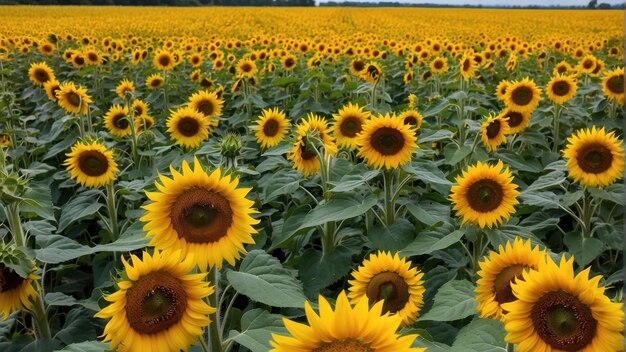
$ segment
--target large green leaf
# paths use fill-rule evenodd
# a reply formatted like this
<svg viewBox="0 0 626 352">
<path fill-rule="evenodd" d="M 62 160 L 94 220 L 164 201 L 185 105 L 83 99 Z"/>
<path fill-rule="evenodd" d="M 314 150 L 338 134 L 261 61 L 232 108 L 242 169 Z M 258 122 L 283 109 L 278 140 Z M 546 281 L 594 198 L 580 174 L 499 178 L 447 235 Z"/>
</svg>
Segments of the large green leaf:
<svg viewBox="0 0 626 352">
<path fill-rule="evenodd" d="M 76 343 L 68 345 L 61 350 L 61 352 L 104 352 L 109 351 L 109 343 L 103 343 L 99 341 L 83 341 L 85 342 Z"/>
<path fill-rule="evenodd" d="M 448 233 L 443 229 L 439 229 L 445 231 L 424 231 L 418 234 L 415 240 L 400 251 L 405 256 L 410 256 L 428 254 L 438 250 L 444 249 L 458 242 L 463 237 L 464 233 L 462 230 L 456 230 Z"/>
<path fill-rule="evenodd" d="M 579 232 L 565 234 L 562 242 L 567 246 L 568 250 L 573 254 L 576 262 L 581 266 L 586 266 L 594 260 L 597 256 L 601 254 L 604 248 L 604 243 L 600 240 L 596 238 L 586 238 Z"/>
<path fill-rule="evenodd" d="M 463 327 L 459 332 L 449 352 L 506 352 L 504 340 L 505 333 L 503 325 L 500 321 L 489 319 L 485 319 L 475 318 L 471 323 Z"/>
<path fill-rule="evenodd" d="M 90 191 L 73 199 L 73 200 L 62 206 L 62 212 L 59 220 L 58 231 L 60 233 L 71 224 L 92 216 L 98 212 L 105 205 L 98 202 L 99 192 L 95 191 Z"/>
<path fill-rule="evenodd" d="M 350 272 L 352 263 L 352 254 L 348 248 L 342 247 L 337 247 L 325 254 L 319 251 L 313 249 L 309 249 L 304 253 L 300 259 L 299 268 L 299 275 L 304 285 L 305 292 L 308 297 L 313 298 L 318 294 L 320 290 L 332 284 Z"/>
<path fill-rule="evenodd" d="M 382 225 L 378 225 L 370 228 L 367 234 L 372 243 L 374 248 L 378 250 L 389 251 L 395 252 L 407 246 L 412 241 L 415 230 L 413 225 L 405 219 L 398 219 L 388 227 Z"/>
<path fill-rule="evenodd" d="M 474 285 L 470 282 L 466 280 L 453 280 L 441 286 L 434 298 L 434 306 L 419 319 L 423 321 L 427 320 L 438 321 L 451 321 L 463 319 L 476 313 L 477 302 L 475 300 Z"/>
<path fill-rule="evenodd" d="M 272 347 L 268 344 L 272 337 L 272 333 L 276 333 L 282 335 L 288 335 L 288 331 L 284 328 L 281 315 L 272 314 L 262 309 L 252 309 L 244 314 L 241 319 L 242 332 L 231 330 L 228 336 L 228 340 L 233 340 L 253 352 L 266 352 Z"/>
</svg>

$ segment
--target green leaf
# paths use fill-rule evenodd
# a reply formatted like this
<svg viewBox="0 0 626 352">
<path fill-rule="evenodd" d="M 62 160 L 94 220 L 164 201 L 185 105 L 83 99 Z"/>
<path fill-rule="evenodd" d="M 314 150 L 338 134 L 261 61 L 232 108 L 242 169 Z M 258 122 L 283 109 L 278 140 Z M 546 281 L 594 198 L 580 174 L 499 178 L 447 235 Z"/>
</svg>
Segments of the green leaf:
<svg viewBox="0 0 626 352">
<path fill-rule="evenodd" d="M 450 207 L 447 205 L 429 201 L 423 201 L 416 204 L 412 203 L 408 203 L 404 204 L 408 211 L 419 221 L 427 225 L 428 226 L 432 226 L 439 222 L 450 223 Z"/>
<path fill-rule="evenodd" d="M 308 228 L 324 224 L 333 221 L 339 221 L 355 217 L 363 214 L 375 205 L 378 201 L 375 195 L 370 195 L 363 199 L 350 194 L 338 194 L 329 201 L 319 205 L 310 212 L 306 217 L 301 226 L 301 229 L 309 227 Z"/>
<path fill-rule="evenodd" d="M 283 215 L 288 216 L 284 221 L 280 233 L 273 233 L 272 238 L 272 245 L 269 250 L 270 251 L 283 245 L 296 235 L 300 233 L 305 232 L 308 228 L 301 229 L 302 223 L 306 217 L 306 213 L 307 215 L 310 210 L 310 206 L 304 205 L 294 209 L 290 209 L 290 215 Z"/>
<path fill-rule="evenodd" d="M 372 243 L 374 248 L 378 250 L 395 252 L 407 246 L 412 241 L 415 230 L 413 225 L 405 219 L 397 219 L 395 223 L 388 227 L 381 225 L 374 226 L 369 230 L 367 234 Z"/>
<path fill-rule="evenodd" d="M 266 352 L 272 347 L 268 344 L 272 337 L 272 333 L 284 335 L 288 335 L 288 331 L 284 328 L 281 315 L 272 314 L 262 309 L 252 309 L 244 314 L 241 319 L 242 332 L 231 330 L 227 338 L 236 342 L 254 352 Z"/>
<path fill-rule="evenodd" d="M 285 142 L 281 142 L 281 143 L 265 151 L 262 155 L 263 156 L 280 156 L 285 154 L 289 152 L 293 147 L 293 145 L 289 143 Z"/>
<path fill-rule="evenodd" d="M 439 129 L 441 130 L 437 130 L 433 133 L 425 136 L 421 135 L 418 141 L 419 144 L 423 144 L 425 143 L 438 141 L 451 139 L 453 138 L 453 134 L 451 131 L 443 129 Z"/>
<path fill-rule="evenodd" d="M 476 313 L 476 309 L 477 303 L 474 299 L 475 295 L 474 291 L 475 287 L 472 283 L 466 280 L 453 280 L 443 285 L 438 291 L 434 298 L 434 306 L 419 319 L 422 321 L 430 320 L 435 321 L 451 321 L 463 319 Z"/>
<path fill-rule="evenodd" d="M 76 343 L 68 345 L 60 351 L 63 352 L 104 352 L 109 351 L 110 348 L 108 343 L 103 343 L 99 341 L 83 341 L 85 342 Z"/>
<path fill-rule="evenodd" d="M 472 322 L 462 328 L 459 332 L 449 352 L 505 352 L 506 350 L 504 339 L 505 333 L 503 325 L 500 321 L 489 319 L 485 319 L 475 318 Z"/>
<path fill-rule="evenodd" d="M 291 84 L 300 82 L 300 78 L 299 78 L 295 76 L 290 76 L 286 77 L 278 77 L 273 79 L 271 83 L 272 86 L 281 87 L 285 87 Z"/>
<path fill-rule="evenodd" d="M 290 270 L 284 268 L 278 260 L 262 250 L 252 250 L 241 263 L 239 271 L 230 271 L 226 274 L 230 284 L 240 293 L 249 297 L 251 300 L 272 306 L 279 307 L 293 307 L 302 308 L 306 299 L 304 295 L 301 282 L 294 277 Z"/>
<path fill-rule="evenodd" d="M 55 292 L 51 293 L 46 293 L 44 299 L 47 304 L 51 306 L 69 306 L 80 305 L 84 307 L 93 311 L 99 311 L 100 308 L 97 302 L 90 299 L 81 300 L 77 300 L 73 297 L 65 294 L 61 292 Z"/>
<path fill-rule="evenodd" d="M 343 277 L 350 272 L 352 261 L 352 254 L 347 247 L 337 247 L 324 255 L 322 252 L 313 249 L 309 249 L 304 253 L 300 259 L 299 268 L 299 275 L 304 285 L 305 294 L 309 297 L 313 298 L 318 294 L 320 290 L 332 284 Z"/>
<path fill-rule="evenodd" d="M 464 233 L 462 230 L 457 230 L 447 234 L 443 231 L 425 231 L 418 234 L 415 240 L 403 249 L 402 248 L 401 254 L 406 257 L 418 255 L 429 254 L 438 250 L 444 249 L 458 242 L 463 237 Z"/>
<path fill-rule="evenodd" d="M 538 178 L 530 185 L 526 188 L 525 192 L 534 192 L 561 185 L 565 182 L 566 178 L 562 171 L 553 171 L 545 175 L 543 175 Z"/>
<path fill-rule="evenodd" d="M 564 235 L 563 242 L 568 248 L 569 252 L 573 254 L 576 262 L 581 266 L 586 266 L 594 260 L 598 256 L 601 254 L 604 248 L 604 243 L 600 240 L 596 238 L 584 238 L 581 232 L 575 232 Z"/>
<path fill-rule="evenodd" d="M 423 113 L 423 117 L 429 117 L 434 116 L 438 114 L 444 110 L 449 104 L 448 100 L 446 99 L 442 99 L 435 104 L 428 107 Z"/>
<path fill-rule="evenodd" d="M 94 215 L 105 205 L 94 200 L 95 197 L 97 199 L 99 192 L 88 192 L 90 193 L 74 198 L 73 200 L 62 206 L 62 212 L 59 220 L 58 231 L 60 233 L 70 225 L 81 220 Z"/>
<path fill-rule="evenodd" d="M 446 158 L 446 163 L 449 165 L 456 165 L 472 152 L 472 150 L 470 146 L 464 145 L 453 153 L 450 158 Z"/>
<path fill-rule="evenodd" d="M 527 171 L 533 173 L 539 173 L 543 171 L 543 167 L 534 155 L 528 159 L 526 159 L 518 154 L 512 151 L 504 150 L 500 150 L 494 155 L 498 158 L 501 159 L 504 163 L 510 165 L 512 170 L 521 171 Z"/>
<path fill-rule="evenodd" d="M 422 181 L 440 193 L 447 196 L 449 194 L 452 183 L 446 178 L 444 174 L 433 161 L 418 161 L 416 162 L 412 162 L 404 167 L 405 171 L 416 176 L 416 180 Z"/>
<path fill-rule="evenodd" d="M 427 352 L 449 352 L 450 350 L 450 346 L 437 342 L 429 341 L 424 338 L 420 336 L 418 336 L 414 341 L 412 345 L 412 347 L 417 348 L 427 348 Z"/>
<path fill-rule="evenodd" d="M 357 164 L 349 173 L 345 175 L 337 182 L 330 182 L 334 187 L 330 190 L 335 193 L 344 192 L 348 192 L 354 189 L 362 186 L 368 181 L 379 175 L 379 170 L 369 170 L 362 164 Z"/>
<path fill-rule="evenodd" d="M 63 328 L 57 332 L 57 334 L 53 337 L 62 341 L 63 343 L 68 344 L 75 343 L 96 338 L 98 334 L 95 327 L 92 324 L 92 314 L 94 313 L 88 312 L 82 308 L 74 308 L 65 317 L 65 322 Z"/>
<path fill-rule="evenodd" d="M 545 209 L 556 209 L 560 208 L 559 198 L 556 194 L 549 191 L 539 191 L 541 192 L 534 191 L 529 192 L 522 192 L 519 196 L 521 203 L 525 205 L 529 205 L 538 206 Z"/>
<path fill-rule="evenodd" d="M 47 220 L 56 221 L 54 214 L 54 208 L 52 200 L 51 189 L 46 185 L 40 183 L 30 182 L 28 191 L 24 194 L 20 211 L 27 213 L 31 212 L 36 214 L 40 217 Z"/>
</svg>

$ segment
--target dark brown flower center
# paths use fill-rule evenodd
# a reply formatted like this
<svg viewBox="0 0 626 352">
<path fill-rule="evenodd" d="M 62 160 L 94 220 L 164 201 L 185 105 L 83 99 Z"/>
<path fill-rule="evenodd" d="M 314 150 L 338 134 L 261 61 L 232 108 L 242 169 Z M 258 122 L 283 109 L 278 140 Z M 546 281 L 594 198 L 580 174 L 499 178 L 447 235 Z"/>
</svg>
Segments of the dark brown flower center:
<svg viewBox="0 0 626 352">
<path fill-rule="evenodd" d="M 342 122 L 340 126 L 340 130 L 342 135 L 346 137 L 353 138 L 362 130 L 362 124 L 360 120 L 356 117 L 352 116 L 347 116 Z"/>
<path fill-rule="evenodd" d="M 155 79 L 153 79 L 150 83 L 151 87 L 157 87 L 161 86 L 162 82 L 162 80 L 157 78 Z"/>
<path fill-rule="evenodd" d="M 365 65 L 362 61 L 358 60 L 357 60 L 352 63 L 352 65 L 353 69 L 358 72 L 362 71 L 364 69 Z"/>
<path fill-rule="evenodd" d="M 279 124 L 277 120 L 273 118 L 267 120 L 263 126 L 263 132 L 265 136 L 269 137 L 273 137 L 278 133 L 279 129 Z"/>
<path fill-rule="evenodd" d="M 205 116 L 210 116 L 214 111 L 214 106 L 212 102 L 208 100 L 201 100 L 201 101 L 197 103 L 196 108 L 197 111 L 201 112 Z"/>
<path fill-rule="evenodd" d="M 104 154 L 99 151 L 93 150 L 89 150 L 87 151 L 82 151 L 78 158 L 78 164 L 81 171 L 89 176 L 95 177 L 103 175 L 106 173 L 109 167 L 109 163 L 107 158 Z"/>
<path fill-rule="evenodd" d="M 494 281 L 494 287 L 495 297 L 496 301 L 500 304 L 508 303 L 517 300 L 515 296 L 512 291 L 511 285 L 517 278 L 522 278 L 522 274 L 526 268 L 526 266 L 520 264 L 516 264 L 507 267 L 503 269 L 496 277 Z"/>
<path fill-rule="evenodd" d="M 167 329 L 179 322 L 182 318 L 187 307 L 187 295 L 184 287 L 180 280 L 172 276 L 168 273 L 159 271 L 140 277 L 126 293 L 126 314 L 129 325 L 136 331 L 141 334 L 154 334 Z"/>
<path fill-rule="evenodd" d="M 577 162 L 579 166 L 584 172 L 589 173 L 598 174 L 603 172 L 610 168 L 613 160 L 613 156 L 610 150 L 602 144 L 598 143 L 592 143 L 582 146 L 576 155 Z"/>
<path fill-rule="evenodd" d="M 508 123 L 511 128 L 514 128 L 518 126 L 522 123 L 524 118 L 522 113 L 510 111 L 507 111 L 507 112 L 504 117 L 508 117 Z"/>
<path fill-rule="evenodd" d="M 169 56 L 165 55 L 161 55 L 158 60 L 159 64 L 162 66 L 166 67 L 170 64 L 170 60 Z"/>
<path fill-rule="evenodd" d="M 88 53 L 88 59 L 92 62 L 97 62 L 98 60 L 99 59 L 97 54 L 95 53 Z"/>
<path fill-rule="evenodd" d="M 192 137 L 196 135 L 200 130 L 200 126 L 199 122 L 195 119 L 191 117 L 182 117 L 178 122 L 177 129 L 183 136 L 188 137 Z"/>
<path fill-rule="evenodd" d="M 72 91 L 67 94 L 67 101 L 73 106 L 78 108 L 81 104 L 81 98 L 76 92 Z"/>
<path fill-rule="evenodd" d="M 360 341 L 356 339 L 348 339 L 346 340 L 337 340 L 328 343 L 324 343 L 320 346 L 312 350 L 312 352 L 375 352 L 375 349 L 371 348 L 370 345 Z"/>
<path fill-rule="evenodd" d="M 581 302 L 577 297 L 563 291 L 545 293 L 533 306 L 531 313 L 531 317 L 534 329 L 543 341 L 553 348 L 566 351 L 578 351 L 589 345 L 597 333 L 597 321 L 595 320 L 589 307 Z"/>
<path fill-rule="evenodd" d="M 404 124 L 407 125 L 417 126 L 419 122 L 417 117 L 413 115 L 409 115 L 404 118 Z"/>
<path fill-rule="evenodd" d="M 172 207 L 171 214 L 171 219 L 172 225 L 180 238 L 184 238 L 187 242 L 196 243 L 209 243 L 218 241 L 225 236 L 233 221 L 233 213 L 228 199 L 216 192 L 201 188 L 193 188 L 179 195 Z"/>
<path fill-rule="evenodd" d="M 8 292 L 16 288 L 21 285 L 24 279 L 17 274 L 13 269 L 7 268 L 4 264 L 0 263 L 0 293 Z"/>
<path fill-rule="evenodd" d="M 471 66 L 471 62 L 469 58 L 464 60 L 462 66 L 462 70 L 463 72 L 467 72 L 470 68 Z"/>
<path fill-rule="evenodd" d="M 563 74 L 561 73 L 565 73 L 567 71 L 567 67 L 564 65 L 559 65 L 561 66 L 557 66 L 557 72 Z"/>
<path fill-rule="evenodd" d="M 569 82 L 565 81 L 558 81 L 554 83 L 552 87 L 552 91 L 555 95 L 560 96 L 564 96 L 568 94 L 571 88 Z"/>
<path fill-rule="evenodd" d="M 396 129 L 388 127 L 381 127 L 374 132 L 371 138 L 370 142 L 373 148 L 381 154 L 387 156 L 396 154 L 403 149 L 405 142 L 404 138 L 401 132 Z"/>
<path fill-rule="evenodd" d="M 486 128 L 486 134 L 489 139 L 492 139 L 498 136 L 499 133 L 501 128 L 501 124 L 499 120 L 496 119 L 491 122 Z"/>
<path fill-rule="evenodd" d="M 241 69 L 243 73 L 244 72 L 247 73 L 252 71 L 252 67 L 249 63 L 245 63 L 241 65 Z"/>
<path fill-rule="evenodd" d="M 142 116 L 144 112 L 144 110 L 143 106 L 138 104 L 139 105 L 135 105 L 133 111 L 135 116 Z"/>
<path fill-rule="evenodd" d="M 124 130 L 128 128 L 129 126 L 129 122 L 124 113 L 119 113 L 112 117 L 112 123 L 116 128 Z"/>
<path fill-rule="evenodd" d="M 373 65 L 369 65 L 367 68 L 367 71 L 370 77 L 371 77 L 374 79 L 378 79 L 380 72 L 377 68 L 377 67 Z"/>
<path fill-rule="evenodd" d="M 514 103 L 521 106 L 528 105 L 532 100 L 533 96 L 533 92 L 531 88 L 526 86 L 522 86 L 515 88 L 511 93 L 511 97 Z"/>
<path fill-rule="evenodd" d="M 588 59 L 583 62 L 583 67 L 588 70 L 592 68 L 594 64 L 593 60 Z"/>
<path fill-rule="evenodd" d="M 624 78 L 623 74 L 619 74 L 621 75 L 616 75 L 609 78 L 606 85 L 609 90 L 613 93 L 618 94 L 623 94 L 624 92 Z"/>
<path fill-rule="evenodd" d="M 85 61 L 83 57 L 81 56 L 75 56 L 74 60 L 74 64 L 75 63 L 80 66 L 84 65 Z"/>
<path fill-rule="evenodd" d="M 439 60 L 436 60 L 433 65 L 435 69 L 437 69 L 438 70 L 443 68 L 443 62 Z"/>
<path fill-rule="evenodd" d="M 294 59 L 290 57 L 285 60 L 285 67 L 290 68 L 295 64 L 295 63 Z"/>
<path fill-rule="evenodd" d="M 50 76 L 46 70 L 42 69 L 36 69 L 34 73 L 35 78 L 38 82 L 43 83 L 44 83 L 50 80 Z"/>
<path fill-rule="evenodd" d="M 489 212 L 497 208 L 501 205 L 504 196 L 502 186 L 494 180 L 488 179 L 482 179 L 473 183 L 469 188 L 467 192 L 467 200 L 472 209 L 479 212 Z"/>
<path fill-rule="evenodd" d="M 383 313 L 389 312 L 394 313 L 404 308 L 410 297 L 409 288 L 404 278 L 394 272 L 382 272 L 373 277 L 367 287 L 366 294 L 368 298 L 370 305 L 372 305 L 379 301 L 384 300 L 383 309 Z"/>
</svg>

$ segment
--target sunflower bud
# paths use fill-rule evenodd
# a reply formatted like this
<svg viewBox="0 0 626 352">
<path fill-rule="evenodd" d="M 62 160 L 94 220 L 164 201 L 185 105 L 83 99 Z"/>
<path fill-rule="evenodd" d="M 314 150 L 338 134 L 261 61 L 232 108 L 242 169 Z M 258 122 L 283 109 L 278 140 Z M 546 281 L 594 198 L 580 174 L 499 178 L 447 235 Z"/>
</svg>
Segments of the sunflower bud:
<svg viewBox="0 0 626 352">
<path fill-rule="evenodd" d="M 234 158 L 238 157 L 241 153 L 242 146 L 242 142 L 240 136 L 236 134 L 232 133 L 228 133 L 222 140 L 220 144 L 220 150 L 222 155 L 227 158 Z"/>
</svg>

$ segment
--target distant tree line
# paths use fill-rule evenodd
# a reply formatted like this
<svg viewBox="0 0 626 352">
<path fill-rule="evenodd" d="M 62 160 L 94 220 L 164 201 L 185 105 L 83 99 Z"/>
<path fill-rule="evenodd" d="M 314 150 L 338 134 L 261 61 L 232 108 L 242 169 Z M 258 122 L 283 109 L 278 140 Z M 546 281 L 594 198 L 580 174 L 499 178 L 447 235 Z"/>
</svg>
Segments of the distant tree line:
<svg viewBox="0 0 626 352">
<path fill-rule="evenodd" d="M 130 6 L 222 6 L 315 6 L 315 0 L 0 0 L 0 5 L 15 4 L 42 5 L 107 5 Z"/>
<path fill-rule="evenodd" d="M 623 9 L 626 7 L 626 3 L 611 5 L 607 3 L 603 3 L 597 4 L 597 0 L 593 0 L 586 6 L 563 6 L 547 6 L 529 5 L 523 6 L 519 5 L 505 6 L 493 6 L 473 5 L 469 4 L 461 5 L 437 4 L 431 3 L 413 3 L 391 2 L 380 1 L 376 2 L 358 1 L 346 1 L 338 2 L 336 1 L 320 2 L 318 6 L 335 7 L 415 7 L 438 8 L 453 8 L 457 7 L 472 8 L 500 8 L 523 9 L 605 9 Z"/>
</svg>

